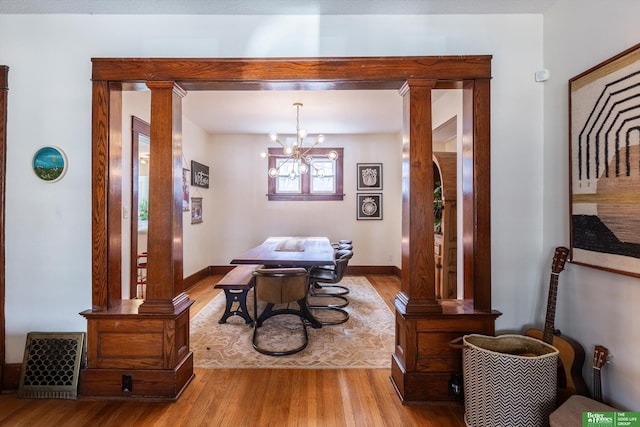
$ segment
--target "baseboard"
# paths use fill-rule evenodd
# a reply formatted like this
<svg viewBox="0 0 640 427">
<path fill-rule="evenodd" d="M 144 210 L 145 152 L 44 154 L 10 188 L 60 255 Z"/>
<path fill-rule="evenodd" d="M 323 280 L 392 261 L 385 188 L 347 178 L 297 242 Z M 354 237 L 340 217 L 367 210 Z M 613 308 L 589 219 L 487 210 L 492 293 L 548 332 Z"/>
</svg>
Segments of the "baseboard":
<svg viewBox="0 0 640 427">
<path fill-rule="evenodd" d="M 193 274 L 188 276 L 183 279 L 183 289 L 187 290 L 188 289 L 196 284 L 201 281 L 212 275 L 210 271 L 210 267 L 205 267 L 205 268 Z"/>
<path fill-rule="evenodd" d="M 22 367 L 22 363 L 13 363 L 9 364 L 4 364 L 2 371 L 3 372 L 2 381 L 2 391 L 13 391 L 18 389 Z"/>
<path fill-rule="evenodd" d="M 209 275 L 223 275 L 227 273 L 232 270 L 235 266 L 236 265 L 223 265 L 221 266 L 210 266 L 208 267 Z"/>
<path fill-rule="evenodd" d="M 352 266 L 347 266 L 346 274 L 351 275 L 393 275 L 399 277 L 400 273 L 398 268 L 394 266 L 358 266 L 356 265 Z"/>
</svg>

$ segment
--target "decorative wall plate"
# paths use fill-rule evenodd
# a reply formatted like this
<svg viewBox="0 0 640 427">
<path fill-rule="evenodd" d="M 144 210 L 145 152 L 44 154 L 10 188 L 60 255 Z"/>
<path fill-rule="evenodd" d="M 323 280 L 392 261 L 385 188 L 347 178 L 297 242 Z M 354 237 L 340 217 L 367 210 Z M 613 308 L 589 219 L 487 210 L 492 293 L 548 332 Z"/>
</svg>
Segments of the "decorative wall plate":
<svg viewBox="0 0 640 427">
<path fill-rule="evenodd" d="M 382 220 L 382 193 L 357 193 L 357 202 L 358 206 L 357 215 L 357 220 Z"/>
<path fill-rule="evenodd" d="M 65 153 L 59 148 L 52 146 L 46 146 L 37 150 L 33 157 L 32 166 L 35 175 L 42 180 L 48 182 L 55 182 L 60 180 L 65 174 L 68 166 L 68 162 Z"/>
</svg>

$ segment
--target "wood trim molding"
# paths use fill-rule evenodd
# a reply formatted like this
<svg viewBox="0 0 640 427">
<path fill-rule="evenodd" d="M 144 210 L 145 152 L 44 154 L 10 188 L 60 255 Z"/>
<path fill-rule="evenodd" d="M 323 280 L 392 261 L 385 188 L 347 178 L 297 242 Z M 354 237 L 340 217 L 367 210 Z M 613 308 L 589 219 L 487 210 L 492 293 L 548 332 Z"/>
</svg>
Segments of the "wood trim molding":
<svg viewBox="0 0 640 427">
<path fill-rule="evenodd" d="M 473 56 L 341 58 L 210 59 L 184 58 L 93 58 L 94 110 L 94 159 L 96 149 L 109 150 L 109 161 L 93 161 L 101 170 L 94 170 L 94 182 L 113 188 L 115 183 L 109 182 L 110 168 L 116 167 L 115 154 L 119 147 L 102 146 L 117 129 L 106 125 L 121 118 L 113 118 L 117 110 L 108 101 L 119 96 L 114 85 L 145 83 L 156 87 L 172 81 L 178 87 L 187 90 L 255 88 L 285 89 L 294 86 L 298 89 L 343 89 L 380 88 L 401 90 L 410 81 L 410 87 L 447 88 L 464 88 L 472 92 L 472 151 L 461 155 L 476 156 L 471 184 L 463 195 L 463 208 L 469 217 L 471 245 L 462 249 L 472 251 L 465 256 L 465 281 L 469 281 L 480 302 L 477 308 L 485 310 L 490 297 L 490 252 L 482 250 L 490 245 L 489 212 L 489 196 L 485 191 L 479 192 L 474 189 L 489 187 L 489 171 L 486 166 L 490 155 L 488 93 L 489 81 L 491 77 L 491 55 Z M 94 307 L 105 308 L 118 299 L 120 284 L 114 274 L 121 261 L 120 256 L 112 246 L 120 243 L 119 226 L 104 219 L 113 217 L 108 213 L 121 204 L 117 191 L 104 192 L 94 199 L 94 244 Z M 412 256 L 419 262 L 407 262 L 412 268 L 403 268 L 404 286 L 399 299 L 402 310 L 411 305 L 409 299 L 414 299 L 416 304 L 410 312 L 431 311 L 433 298 L 424 277 L 430 277 L 432 258 Z M 430 193 L 417 177 L 432 174 L 432 162 L 411 161 L 409 170 L 418 165 L 423 165 L 409 187 L 415 198 L 429 198 Z M 416 227 L 411 250 L 432 247 L 425 241 L 433 234 Z M 428 137 L 417 122 L 413 127 L 417 145 L 413 154 L 426 152 L 422 146 Z M 412 222 L 408 215 L 417 215 L 419 204 L 429 205 L 430 200 L 411 200 L 403 228 Z M 409 114 L 426 113 L 423 99 L 409 109 Z M 113 230 L 108 236 L 106 230 Z"/>
<path fill-rule="evenodd" d="M 93 311 L 109 309 L 121 302 L 121 197 L 119 175 L 121 147 L 121 93 L 123 86 L 134 89 L 144 86 L 152 89 L 151 140 L 177 152 L 182 147 L 170 138 L 173 131 L 181 132 L 181 91 L 214 90 L 286 90 L 386 89 L 398 90 L 404 97 L 402 208 L 402 260 L 401 291 L 396 297 L 396 347 L 392 362 L 392 380 L 403 401 L 447 400 L 447 375 L 458 365 L 442 356 L 447 368 L 431 372 L 421 360 L 430 358 L 423 348 L 442 345 L 437 331 L 419 329 L 434 319 L 442 320 L 455 331 L 493 333 L 495 317 L 500 314 L 491 310 L 490 150 L 490 101 L 491 55 L 472 56 L 300 58 L 240 59 L 226 58 L 92 58 L 93 116 L 92 132 L 93 154 Z M 433 178 L 431 108 L 431 89 L 463 89 L 464 131 L 465 143 L 461 152 L 464 179 L 461 197 L 464 219 L 463 230 L 464 288 L 470 300 L 436 300 L 435 293 L 434 237 L 432 224 Z M 159 201 L 155 213 L 168 218 L 158 231 L 166 238 L 159 239 L 149 253 L 148 279 L 162 286 L 152 289 L 138 313 L 161 314 L 188 308 L 190 300 L 176 288 L 183 284 L 181 249 L 181 222 L 170 220 L 175 205 Z M 160 151 L 153 161 L 166 175 L 180 176 L 181 162 Z M 169 183 L 162 181 L 161 190 L 168 200 L 173 198 L 177 210 L 181 205 Z M 158 265 L 171 266 L 171 273 L 153 273 L 153 258 Z M 173 89 L 173 99 L 165 93 Z"/>
</svg>

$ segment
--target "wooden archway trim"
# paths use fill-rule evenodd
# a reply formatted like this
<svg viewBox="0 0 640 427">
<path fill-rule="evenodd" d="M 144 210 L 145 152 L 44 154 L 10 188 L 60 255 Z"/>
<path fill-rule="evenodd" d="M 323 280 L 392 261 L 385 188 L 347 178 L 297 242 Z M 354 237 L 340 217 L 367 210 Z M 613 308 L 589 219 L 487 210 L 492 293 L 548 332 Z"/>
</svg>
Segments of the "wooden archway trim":
<svg viewBox="0 0 640 427">
<path fill-rule="evenodd" d="M 113 382 L 122 371 L 139 362 L 136 354 L 130 354 L 130 360 L 111 361 L 118 369 L 98 358 L 100 344 L 95 342 L 111 316 L 122 316 L 120 290 L 122 241 L 120 221 L 121 205 L 121 130 L 122 88 L 139 86 L 173 88 L 173 94 L 152 99 L 151 134 L 169 150 L 178 147 L 168 134 L 169 129 L 180 129 L 178 92 L 200 90 L 276 90 L 397 89 L 404 97 L 403 162 L 402 270 L 401 291 L 396 298 L 396 348 L 392 358 L 392 380 L 403 401 L 453 400 L 448 391 L 448 378 L 459 369 L 460 360 L 453 355 L 433 353 L 430 349 L 447 347 L 443 339 L 453 334 L 494 333 L 494 319 L 500 314 L 491 310 L 490 149 L 490 98 L 491 56 L 477 56 L 425 57 L 225 59 L 123 58 L 93 58 L 93 122 L 92 126 L 93 162 L 93 274 L 92 311 L 82 313 L 89 321 L 88 368 L 85 372 L 83 386 L 95 395 L 102 395 L 105 382 Z M 435 300 L 432 214 L 433 170 L 431 143 L 431 89 L 460 88 L 463 93 L 463 178 L 461 202 L 464 213 L 462 225 L 465 295 L 473 297 L 469 302 Z M 139 316 L 160 321 L 168 315 L 174 332 L 165 334 L 167 353 L 158 356 L 165 362 L 157 368 L 169 384 L 180 378 L 179 388 L 185 387 L 191 372 L 188 336 L 188 300 L 176 285 L 183 261 L 171 248 L 155 249 L 160 254 L 169 256 L 174 274 L 162 277 L 153 302 L 144 312 L 133 310 L 123 313 L 134 326 Z M 167 155 L 164 173 L 179 175 L 180 161 Z M 177 206 L 181 205 L 180 195 L 166 183 L 167 197 Z M 169 241 L 178 235 L 169 226 L 165 229 Z M 105 393 L 119 394 L 119 388 Z M 133 326 L 131 341 L 135 342 Z"/>
<path fill-rule="evenodd" d="M 491 55 L 435 57 L 325 58 L 227 59 L 121 58 L 94 58 L 92 76 L 94 88 L 93 127 L 94 185 L 93 212 L 94 245 L 93 258 L 93 310 L 108 309 L 120 300 L 121 238 L 118 234 L 121 208 L 119 184 L 109 180 L 109 171 L 114 167 L 120 168 L 119 158 L 121 139 L 120 135 L 121 85 L 141 84 L 154 81 L 172 81 L 185 90 L 302 89 L 399 89 L 408 82 L 431 81 L 434 88 L 460 88 L 469 93 L 465 97 L 465 116 L 474 118 L 465 123 L 465 147 L 462 155 L 471 156 L 472 162 L 462 162 L 474 168 L 465 175 L 463 202 L 465 214 L 464 223 L 464 263 L 466 295 L 473 296 L 475 310 L 491 310 L 490 271 L 489 145 L 489 84 L 491 69 Z M 410 311 L 414 310 L 406 300 L 411 298 L 409 285 L 404 287 L 401 306 L 408 306 Z M 421 130 L 418 136 L 430 139 L 430 123 L 415 124 L 429 131 Z M 414 277 L 414 286 L 426 289 L 425 283 Z M 418 276 L 428 277 L 426 270 Z"/>
</svg>

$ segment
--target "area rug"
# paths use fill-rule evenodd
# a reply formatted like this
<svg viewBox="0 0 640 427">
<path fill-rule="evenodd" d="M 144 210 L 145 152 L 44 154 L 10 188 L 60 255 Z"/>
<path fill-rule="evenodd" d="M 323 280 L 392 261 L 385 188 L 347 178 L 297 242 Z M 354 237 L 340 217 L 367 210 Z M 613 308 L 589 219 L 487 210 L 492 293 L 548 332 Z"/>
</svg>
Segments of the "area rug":
<svg viewBox="0 0 640 427">
<path fill-rule="evenodd" d="M 225 296 L 221 292 L 190 321 L 190 341 L 196 368 L 291 368 L 326 369 L 353 368 L 390 368 L 394 344 L 394 315 L 365 277 L 351 276 L 344 278 L 340 284 L 349 288 L 349 305 L 343 309 L 349 313 L 349 319 L 344 323 L 337 325 L 326 325 L 318 329 L 308 327 L 309 344 L 303 351 L 292 355 L 275 357 L 258 353 L 252 346 L 253 328 L 238 316 L 231 316 L 225 324 L 217 324 L 225 310 Z M 260 333 L 270 341 L 283 346 L 291 346 L 300 335 L 303 327 L 296 316 L 282 315 L 268 319 L 262 328 L 271 327 Z M 312 310 L 316 317 L 323 320 L 327 319 L 327 310 Z M 253 296 L 250 291 L 248 299 L 249 310 L 253 317 Z"/>
</svg>

